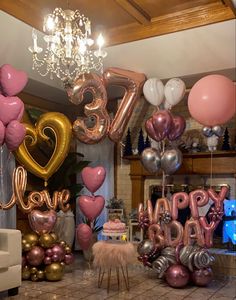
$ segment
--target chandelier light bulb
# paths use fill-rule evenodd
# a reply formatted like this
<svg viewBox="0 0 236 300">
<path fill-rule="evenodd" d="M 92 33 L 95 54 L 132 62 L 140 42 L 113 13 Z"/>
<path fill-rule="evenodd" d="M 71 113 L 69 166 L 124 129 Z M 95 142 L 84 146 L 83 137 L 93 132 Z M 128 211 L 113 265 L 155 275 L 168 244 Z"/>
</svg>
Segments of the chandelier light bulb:
<svg viewBox="0 0 236 300">
<path fill-rule="evenodd" d="M 32 31 L 33 46 L 29 47 L 30 52 L 33 54 L 33 64 L 32 68 L 37 70 L 41 76 L 45 76 L 49 75 L 51 79 L 57 77 L 62 80 L 65 86 L 71 83 L 75 79 L 81 75 L 96 71 L 101 72 L 103 69 L 103 59 L 107 54 L 102 48 L 106 42 L 100 33 L 97 40 L 98 49 L 95 51 L 90 47 L 94 45 L 94 41 L 91 37 L 91 21 L 77 10 L 73 11 L 69 9 L 65 10 L 65 11 L 60 8 L 56 8 L 52 14 L 47 15 L 44 19 L 44 24 L 43 29 L 46 34 L 43 36 L 44 49 L 38 47 L 37 40 L 37 35 L 35 30 Z M 38 54 L 43 51 L 41 55 Z"/>
</svg>

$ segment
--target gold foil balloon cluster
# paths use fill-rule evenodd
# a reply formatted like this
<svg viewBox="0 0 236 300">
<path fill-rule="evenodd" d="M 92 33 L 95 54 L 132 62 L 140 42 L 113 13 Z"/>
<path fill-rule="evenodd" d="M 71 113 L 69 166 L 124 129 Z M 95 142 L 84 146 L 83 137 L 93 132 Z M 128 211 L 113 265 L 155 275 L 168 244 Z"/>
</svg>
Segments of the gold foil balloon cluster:
<svg viewBox="0 0 236 300">
<path fill-rule="evenodd" d="M 65 241 L 58 241 L 58 236 L 54 233 L 45 233 L 40 236 L 34 232 L 22 235 L 22 249 L 23 253 L 22 258 L 22 279 L 25 280 L 39 281 L 44 280 L 53 281 L 57 281 L 61 280 L 64 274 L 65 266 L 71 264 L 74 259 L 71 249 L 66 243 Z"/>
</svg>

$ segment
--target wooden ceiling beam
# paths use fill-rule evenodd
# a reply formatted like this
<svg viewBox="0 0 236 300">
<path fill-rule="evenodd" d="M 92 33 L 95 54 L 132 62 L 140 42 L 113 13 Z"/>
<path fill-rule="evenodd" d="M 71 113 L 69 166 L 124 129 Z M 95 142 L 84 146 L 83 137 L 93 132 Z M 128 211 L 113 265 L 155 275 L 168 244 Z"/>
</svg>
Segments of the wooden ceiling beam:
<svg viewBox="0 0 236 300">
<path fill-rule="evenodd" d="M 140 24 L 145 25 L 150 24 L 151 20 L 151 17 L 140 7 L 133 1 L 131 0 L 116 0 L 116 3 L 120 6 L 131 16 L 137 20 Z"/>
<path fill-rule="evenodd" d="M 231 9 L 234 14 L 235 17 L 236 15 L 236 9 L 232 1 L 233 0 L 221 0 L 223 4 Z"/>
</svg>

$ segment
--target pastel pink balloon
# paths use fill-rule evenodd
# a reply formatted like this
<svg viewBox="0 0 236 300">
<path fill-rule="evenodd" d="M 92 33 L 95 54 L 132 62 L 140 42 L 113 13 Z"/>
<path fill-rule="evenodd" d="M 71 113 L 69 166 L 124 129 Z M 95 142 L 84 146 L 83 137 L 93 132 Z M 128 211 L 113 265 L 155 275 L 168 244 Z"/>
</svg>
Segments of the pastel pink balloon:
<svg viewBox="0 0 236 300">
<path fill-rule="evenodd" d="M 0 95 L 0 108 L 1 106 L 0 113 L 0 119 L 4 125 L 6 125 L 12 121 L 15 120 L 19 120 L 23 117 L 22 116 L 24 109 L 24 105 L 20 98 L 16 97 L 6 97 L 2 95 Z"/>
<path fill-rule="evenodd" d="M 5 127 L 3 123 L 2 122 L 1 120 L 0 122 L 0 146 L 4 143 L 5 133 Z"/>
<path fill-rule="evenodd" d="M 91 243 L 92 234 L 92 230 L 88 225 L 83 223 L 84 224 L 79 224 L 76 229 L 76 234 L 78 242 L 82 249 L 83 250 L 87 250 L 89 247 Z"/>
<path fill-rule="evenodd" d="M 105 201 L 103 197 L 99 195 L 100 196 L 89 196 L 83 195 L 79 197 L 79 202 L 78 200 L 79 207 L 81 211 L 84 215 L 86 217 L 91 221 L 95 219 L 98 215 L 99 216 L 103 209 L 105 204 Z"/>
<path fill-rule="evenodd" d="M 57 217 L 57 215 L 55 211 L 53 210 L 46 211 L 32 210 L 28 215 L 29 223 L 33 231 L 34 231 L 40 235 L 42 234 L 51 232 L 55 224 Z"/>
<path fill-rule="evenodd" d="M 26 133 L 26 131 L 25 126 L 18 121 L 17 120 L 13 120 L 15 121 L 12 121 L 7 125 L 5 135 L 5 142 L 9 150 L 9 151 L 13 151 L 17 149 L 23 141 L 25 137 Z"/>
<path fill-rule="evenodd" d="M 170 129 L 167 135 L 167 136 L 170 141 L 174 141 L 175 140 L 181 136 L 185 129 L 186 125 L 185 119 L 181 116 L 172 116 L 172 121 L 173 121 Z"/>
<path fill-rule="evenodd" d="M 81 173 L 82 179 L 87 189 L 92 193 L 96 192 L 100 187 L 103 183 L 105 179 L 106 173 L 105 169 L 101 166 L 96 166 L 98 167 L 86 167 L 83 169 Z"/>
<path fill-rule="evenodd" d="M 12 96 L 17 94 L 22 91 L 27 83 L 28 79 L 27 75 L 24 71 L 16 70 L 15 68 L 8 64 L 4 64 L 0 69 L 0 80 L 2 93 L 8 96 Z"/>
<path fill-rule="evenodd" d="M 189 94 L 188 99 L 188 105 L 189 111 L 192 117 L 200 123 L 206 126 L 212 126 L 224 124 L 228 121 L 235 115 L 236 111 L 236 106 L 235 87 L 232 81 L 226 77 L 221 75 L 209 75 L 199 80 L 192 88 Z"/>
</svg>

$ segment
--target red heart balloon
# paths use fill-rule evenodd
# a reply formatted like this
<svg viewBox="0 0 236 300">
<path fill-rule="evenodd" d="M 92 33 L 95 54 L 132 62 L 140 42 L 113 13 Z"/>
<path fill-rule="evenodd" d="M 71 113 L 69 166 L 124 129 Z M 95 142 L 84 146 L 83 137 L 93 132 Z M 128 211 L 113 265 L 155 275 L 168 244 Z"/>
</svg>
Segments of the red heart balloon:
<svg viewBox="0 0 236 300">
<path fill-rule="evenodd" d="M 97 216 L 99 216 L 103 209 L 105 204 L 105 201 L 103 197 L 101 196 L 89 196 L 83 195 L 79 197 L 79 201 L 78 202 L 80 210 L 81 210 L 85 217 L 87 217 L 90 221 L 94 220 Z"/>
<path fill-rule="evenodd" d="M 85 167 L 82 171 L 81 173 L 82 179 L 87 189 L 92 193 L 94 193 L 103 183 L 105 179 L 106 173 L 105 169 L 101 166 L 98 166 L 93 168 L 91 167 Z"/>
<path fill-rule="evenodd" d="M 77 228 L 76 229 L 76 234 L 78 242 L 82 249 L 83 250 L 87 250 L 89 247 L 91 242 L 92 234 L 92 229 L 86 224 L 79 224 Z"/>
<path fill-rule="evenodd" d="M 17 70 L 10 65 L 8 64 L 4 64 L 0 69 L 0 77 L 1 89 L 3 94 L 8 96 L 12 96 L 17 94 L 22 91 L 25 86 L 27 83 L 28 79 L 27 74 L 23 71 L 21 71 Z"/>
<path fill-rule="evenodd" d="M 172 116 L 172 118 L 173 122 L 171 127 L 167 135 L 167 136 L 170 141 L 174 141 L 175 140 L 179 137 L 181 136 L 184 131 L 186 126 L 186 122 L 184 118 L 181 116 Z"/>
<path fill-rule="evenodd" d="M 57 215 L 55 211 L 54 210 L 46 211 L 32 210 L 28 215 L 29 223 L 33 231 L 34 231 L 40 235 L 42 234 L 51 232 L 55 224 L 57 217 Z"/>
</svg>

